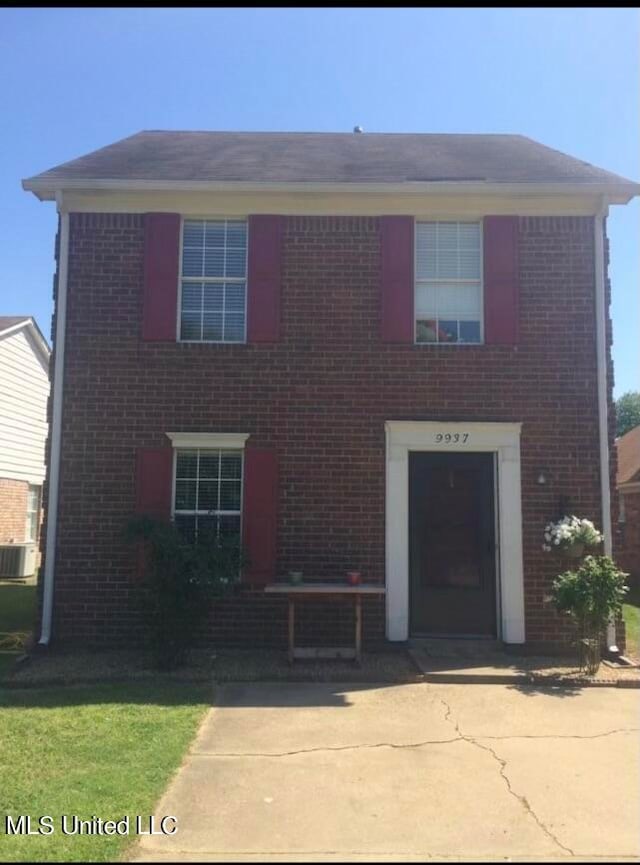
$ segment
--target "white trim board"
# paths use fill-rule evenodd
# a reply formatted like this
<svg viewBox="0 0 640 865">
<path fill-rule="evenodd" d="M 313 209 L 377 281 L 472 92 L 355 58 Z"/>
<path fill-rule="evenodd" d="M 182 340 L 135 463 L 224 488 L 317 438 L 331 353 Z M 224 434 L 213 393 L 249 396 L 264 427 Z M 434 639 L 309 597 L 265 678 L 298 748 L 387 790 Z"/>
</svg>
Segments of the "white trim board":
<svg viewBox="0 0 640 865">
<path fill-rule="evenodd" d="M 166 435 L 171 440 L 173 448 L 216 448 L 243 449 L 246 441 L 249 437 L 249 433 L 218 433 L 196 432 L 187 433 L 179 432 L 167 432 Z"/>
<path fill-rule="evenodd" d="M 426 452 L 487 452 L 496 453 L 498 533 L 497 557 L 498 593 L 501 600 L 499 619 L 499 635 L 505 643 L 520 644 L 525 642 L 520 455 L 520 423 L 437 422 L 423 421 L 386 421 L 385 425 L 386 439 L 386 636 L 391 641 L 406 641 L 409 637 L 409 454 L 413 451 Z"/>
<path fill-rule="evenodd" d="M 640 192 L 640 185 L 629 181 L 606 180 L 601 182 L 544 182 L 438 181 L 366 182 L 333 182 L 315 181 L 287 182 L 188 180 L 101 178 L 56 178 L 35 176 L 21 180 L 23 189 L 32 192 L 41 200 L 54 200 L 58 194 L 78 191 L 94 193 L 123 191 L 132 192 L 190 192 L 209 191 L 219 193 L 227 191 L 236 192 L 250 192 L 261 195 L 280 192 L 370 194 L 381 194 L 390 197 L 405 194 L 413 195 L 440 194 L 459 196 L 493 194 L 518 197 L 525 196 L 572 196 L 579 197 L 608 196 L 612 203 L 627 203 Z"/>
</svg>

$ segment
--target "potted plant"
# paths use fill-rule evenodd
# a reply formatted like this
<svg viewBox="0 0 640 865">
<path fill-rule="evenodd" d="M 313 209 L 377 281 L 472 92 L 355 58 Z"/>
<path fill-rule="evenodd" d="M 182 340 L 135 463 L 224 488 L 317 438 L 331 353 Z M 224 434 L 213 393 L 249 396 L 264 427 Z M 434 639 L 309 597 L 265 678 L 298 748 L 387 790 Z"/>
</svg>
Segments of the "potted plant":
<svg viewBox="0 0 640 865">
<path fill-rule="evenodd" d="M 599 667 L 601 656 L 601 642 L 608 622 L 611 617 L 620 615 L 623 601 L 628 588 L 625 581 L 628 575 L 620 571 L 609 556 L 587 556 L 576 571 L 570 570 L 559 575 L 552 584 L 551 599 L 557 610 L 570 616 L 576 625 L 581 668 L 586 668 L 588 675 L 595 675 Z"/>
<path fill-rule="evenodd" d="M 298 585 L 302 584 L 303 580 L 303 572 L 299 570 L 290 570 L 288 573 L 288 577 L 290 584 L 294 585 Z"/>
<path fill-rule="evenodd" d="M 549 522 L 545 528 L 543 550 L 548 551 L 558 551 L 566 553 L 569 557 L 578 558 L 584 554 L 586 548 L 595 546 L 601 542 L 603 537 L 590 520 L 572 515 L 566 515 L 556 522 Z"/>
<path fill-rule="evenodd" d="M 356 570 L 350 570 L 346 572 L 346 578 L 348 585 L 355 586 L 360 584 L 362 580 L 362 576 L 360 571 Z"/>
</svg>

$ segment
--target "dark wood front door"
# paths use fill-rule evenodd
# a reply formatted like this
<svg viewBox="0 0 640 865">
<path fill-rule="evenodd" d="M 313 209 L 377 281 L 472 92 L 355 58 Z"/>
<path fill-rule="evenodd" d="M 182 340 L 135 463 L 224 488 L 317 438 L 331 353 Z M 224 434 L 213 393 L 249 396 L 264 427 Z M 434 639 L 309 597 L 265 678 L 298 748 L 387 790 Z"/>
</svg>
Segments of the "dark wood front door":
<svg viewBox="0 0 640 865">
<path fill-rule="evenodd" d="M 413 635 L 496 636 L 496 592 L 493 453 L 411 453 L 409 464 L 410 526 L 410 595 L 411 631 Z"/>
</svg>

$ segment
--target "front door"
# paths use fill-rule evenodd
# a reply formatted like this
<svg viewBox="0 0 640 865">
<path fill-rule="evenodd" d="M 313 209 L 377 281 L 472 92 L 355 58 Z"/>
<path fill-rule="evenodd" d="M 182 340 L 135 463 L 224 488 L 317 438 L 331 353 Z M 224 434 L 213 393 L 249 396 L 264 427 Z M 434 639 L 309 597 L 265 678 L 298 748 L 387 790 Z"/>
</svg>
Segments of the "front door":
<svg viewBox="0 0 640 865">
<path fill-rule="evenodd" d="M 496 588 L 494 502 L 494 456 L 489 453 L 452 453 L 412 452 L 409 459 L 410 614 L 412 635 L 496 636 Z"/>
</svg>

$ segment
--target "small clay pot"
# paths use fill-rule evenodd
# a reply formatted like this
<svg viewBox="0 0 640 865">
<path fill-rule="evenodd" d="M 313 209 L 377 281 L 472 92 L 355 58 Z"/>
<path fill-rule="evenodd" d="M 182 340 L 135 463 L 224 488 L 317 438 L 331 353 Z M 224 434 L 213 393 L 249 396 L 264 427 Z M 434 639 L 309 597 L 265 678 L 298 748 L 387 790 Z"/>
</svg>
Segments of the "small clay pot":
<svg viewBox="0 0 640 865">
<path fill-rule="evenodd" d="M 359 585 L 362 580 L 362 576 L 360 571 L 346 571 L 346 579 L 348 584 L 354 586 Z"/>
<path fill-rule="evenodd" d="M 290 571 L 288 574 L 289 582 L 294 585 L 300 585 L 303 581 L 303 571 Z"/>
</svg>

